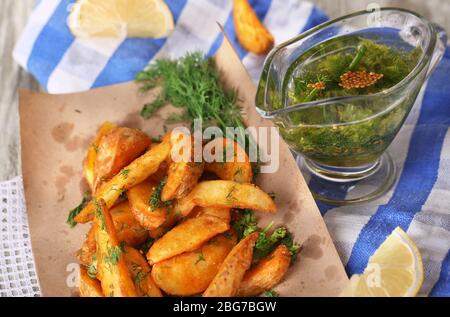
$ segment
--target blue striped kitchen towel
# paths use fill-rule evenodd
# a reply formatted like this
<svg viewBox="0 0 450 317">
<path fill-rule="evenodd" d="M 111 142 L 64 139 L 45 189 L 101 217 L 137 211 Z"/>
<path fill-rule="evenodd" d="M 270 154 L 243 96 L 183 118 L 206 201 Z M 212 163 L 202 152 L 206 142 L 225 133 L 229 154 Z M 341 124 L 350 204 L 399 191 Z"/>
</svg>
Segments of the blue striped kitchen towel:
<svg viewBox="0 0 450 317">
<path fill-rule="evenodd" d="M 318 203 L 336 246 L 349 274 L 360 273 L 366 265 L 369 257 L 396 226 L 401 226 L 417 243 L 422 252 L 425 268 L 425 281 L 421 291 L 421 295 L 450 296 L 450 180 L 448 176 L 450 171 L 450 90 L 448 78 L 450 71 L 450 49 L 434 74 L 422 91 L 406 123 L 390 148 L 400 175 L 396 184 L 390 192 L 375 202 L 359 206 L 333 207 Z M 86 40 L 74 39 L 65 22 L 73 0 L 45 0 L 37 3 L 26 28 L 14 51 L 15 60 L 36 77 L 42 86 L 52 93 L 73 92 L 132 80 L 137 72 L 142 69 L 152 60 L 159 57 L 178 57 L 189 51 L 200 50 L 212 56 L 223 40 L 215 21 L 224 25 L 245 65 L 254 79 L 258 78 L 264 58 L 246 52 L 236 40 L 231 11 L 232 0 L 166 0 L 176 20 L 174 33 L 167 39 Z M 327 19 L 325 15 L 311 3 L 297 0 L 250 0 L 258 15 L 274 35 L 278 44 Z"/>
<path fill-rule="evenodd" d="M 231 0 L 166 0 L 175 20 L 175 29 L 169 38 L 155 39 L 77 39 L 73 37 L 66 23 L 67 17 L 74 0 L 46 0 L 38 2 L 32 13 L 28 24 L 16 46 L 13 54 L 16 61 L 33 75 L 49 93 L 61 93 L 74 92 L 133 80 L 137 72 L 141 70 L 151 61 L 160 57 L 176 58 L 190 51 L 200 50 L 211 56 L 220 47 L 223 37 L 217 23 L 222 24 L 229 35 L 252 76 L 257 79 L 262 68 L 263 58 L 247 52 L 238 43 L 234 32 Z M 324 21 L 328 18 L 311 3 L 297 0 L 282 1 L 278 0 L 253 0 L 249 2 L 273 34 L 278 44 Z"/>
</svg>

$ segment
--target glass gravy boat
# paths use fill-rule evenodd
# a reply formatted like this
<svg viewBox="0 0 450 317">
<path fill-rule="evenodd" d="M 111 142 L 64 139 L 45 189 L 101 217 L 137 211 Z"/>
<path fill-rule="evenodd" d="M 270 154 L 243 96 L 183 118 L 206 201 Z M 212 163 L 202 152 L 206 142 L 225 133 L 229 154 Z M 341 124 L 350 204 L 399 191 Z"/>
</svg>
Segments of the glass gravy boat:
<svg viewBox="0 0 450 317">
<path fill-rule="evenodd" d="M 265 61 L 256 96 L 256 109 L 261 116 L 271 119 L 279 128 L 281 136 L 298 156 L 305 177 L 315 177 L 316 187 L 311 189 L 316 198 L 328 203 L 341 205 L 371 200 L 378 197 L 388 190 L 395 180 L 395 166 L 386 150 L 399 131 L 411 109 L 424 83 L 429 77 L 443 56 L 448 36 L 443 29 L 411 11 L 393 8 L 383 8 L 377 11 L 363 11 L 348 15 L 322 24 L 274 48 Z M 301 72 L 304 67 L 314 59 L 319 59 L 333 52 L 332 39 L 343 39 L 355 37 L 355 35 L 373 40 L 391 47 L 397 47 L 407 50 L 420 49 L 420 54 L 415 65 L 406 77 L 390 88 L 369 95 L 342 96 L 319 100 L 299 103 L 289 95 L 294 75 Z M 357 50 L 349 41 L 347 49 Z M 310 58 L 303 58 L 306 54 Z"/>
</svg>

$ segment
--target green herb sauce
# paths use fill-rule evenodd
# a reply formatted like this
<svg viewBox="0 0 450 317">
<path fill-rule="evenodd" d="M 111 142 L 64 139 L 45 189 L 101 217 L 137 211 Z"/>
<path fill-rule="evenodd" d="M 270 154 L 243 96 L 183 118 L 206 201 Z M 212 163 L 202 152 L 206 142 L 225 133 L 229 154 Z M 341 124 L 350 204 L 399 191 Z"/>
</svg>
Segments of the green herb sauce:
<svg viewBox="0 0 450 317">
<path fill-rule="evenodd" d="M 283 137 L 294 150 L 308 158 L 325 165 L 339 167 L 352 167 L 373 163 L 391 143 L 409 112 L 419 90 L 406 92 L 401 90 L 390 94 L 383 94 L 375 98 L 363 98 L 371 95 L 386 91 L 399 83 L 408 76 L 417 64 L 422 54 L 422 49 L 400 45 L 386 45 L 370 39 L 354 36 L 342 36 L 325 42 L 310 49 L 304 53 L 290 66 L 283 84 L 285 100 L 272 104 L 273 109 L 279 109 L 283 105 L 292 106 L 306 102 L 346 96 L 362 96 L 361 98 L 316 106 L 297 110 L 275 120 Z M 368 87 L 345 89 L 341 86 L 341 76 L 350 70 L 371 72 L 384 75 L 376 83 Z M 324 84 L 325 89 L 314 89 L 311 85 L 319 82 Z"/>
</svg>

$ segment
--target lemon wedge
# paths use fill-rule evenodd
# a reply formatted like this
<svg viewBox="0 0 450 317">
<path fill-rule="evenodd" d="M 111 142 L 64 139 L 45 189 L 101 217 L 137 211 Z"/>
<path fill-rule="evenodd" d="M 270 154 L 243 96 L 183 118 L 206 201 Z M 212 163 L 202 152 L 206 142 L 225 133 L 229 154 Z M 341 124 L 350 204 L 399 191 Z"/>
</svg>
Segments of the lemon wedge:
<svg viewBox="0 0 450 317">
<path fill-rule="evenodd" d="M 161 0 L 78 0 L 73 6 L 69 15 L 68 24 L 71 31 L 76 37 L 128 37 L 151 38 L 159 38 L 168 36 L 172 31 L 174 27 L 174 22 L 172 13 L 165 3 Z"/>
<path fill-rule="evenodd" d="M 352 276 L 347 286 L 340 295 L 347 297 L 409 297 L 416 296 L 420 289 L 424 278 L 424 272 L 421 254 L 414 242 L 401 228 L 397 227 L 386 239 L 370 258 L 367 266 L 362 275 L 356 274 Z"/>
</svg>

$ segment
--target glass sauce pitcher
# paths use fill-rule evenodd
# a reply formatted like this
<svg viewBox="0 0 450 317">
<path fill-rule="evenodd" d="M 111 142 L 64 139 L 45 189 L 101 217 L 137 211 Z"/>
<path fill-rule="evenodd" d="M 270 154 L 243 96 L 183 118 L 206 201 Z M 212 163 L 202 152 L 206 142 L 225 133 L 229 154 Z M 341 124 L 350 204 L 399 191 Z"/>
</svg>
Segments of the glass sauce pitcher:
<svg viewBox="0 0 450 317">
<path fill-rule="evenodd" d="M 447 38 L 443 29 L 413 12 L 402 9 L 390 8 L 383 8 L 373 12 L 363 11 L 348 15 L 320 25 L 274 48 L 265 61 L 256 96 L 256 108 L 260 115 L 271 120 L 279 127 L 281 136 L 298 156 L 298 161 L 306 178 L 310 178 L 310 188 L 316 198 L 330 204 L 343 205 L 375 199 L 388 190 L 395 181 L 395 165 L 386 150 L 399 131 L 411 109 L 424 83 L 432 73 L 444 54 Z M 351 42 L 357 37 L 363 37 L 388 46 L 409 50 L 417 49 L 421 52 L 416 64 L 408 75 L 392 87 L 373 94 L 350 96 L 342 96 L 313 101 L 306 101 L 299 103 L 291 96 L 293 80 L 309 63 L 316 61 L 338 50 L 357 51 L 356 43 Z M 340 45 L 336 46 L 335 38 L 340 41 Z"/>
</svg>

